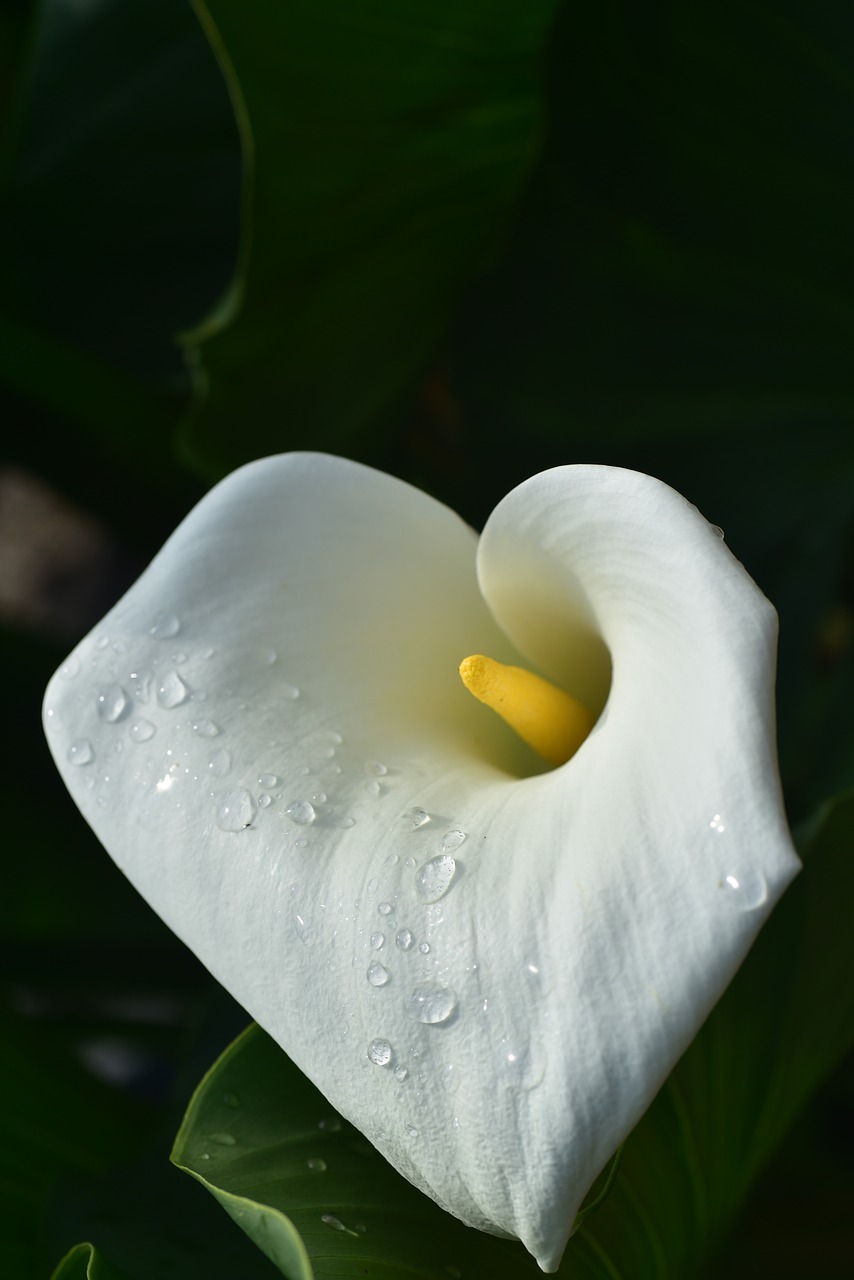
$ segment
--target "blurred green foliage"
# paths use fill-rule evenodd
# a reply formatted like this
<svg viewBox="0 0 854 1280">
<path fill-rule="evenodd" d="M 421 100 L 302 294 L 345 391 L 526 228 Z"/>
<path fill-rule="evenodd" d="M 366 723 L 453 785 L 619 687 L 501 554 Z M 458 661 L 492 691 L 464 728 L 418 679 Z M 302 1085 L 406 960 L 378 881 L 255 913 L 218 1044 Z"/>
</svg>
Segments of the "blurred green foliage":
<svg viewBox="0 0 854 1280">
<path fill-rule="evenodd" d="M 780 611 L 779 724 L 783 779 L 790 816 L 799 825 L 854 781 L 854 404 L 852 263 L 854 14 L 844 5 L 606 0 L 598 6 L 504 1 L 268 0 L 8 0 L 0 10 L 0 236 L 0 399 L 5 463 L 41 479 L 93 521 L 110 550 L 96 600 L 114 600 L 212 479 L 261 453 L 305 447 L 338 450 L 425 487 L 478 525 L 511 485 L 546 466 L 588 459 L 648 470 L 683 491 L 714 522 Z M 78 629 L 98 621 L 91 599 L 89 616 L 53 626 L 4 611 L 0 647 L 8 697 L 2 776 L 6 861 L 2 919 L 1 1098 L 4 1262 L 20 1280 L 47 1275 L 76 1241 L 92 1240 L 63 1261 L 58 1276 L 262 1275 L 273 1268 L 165 1157 L 191 1087 L 241 1026 L 241 1016 L 137 898 L 88 833 L 55 777 L 39 732 L 40 691 Z M 854 1260 L 854 1243 L 832 1210 L 851 1189 L 852 1094 L 847 1075 L 828 1075 L 843 1052 L 852 1014 L 838 1003 L 851 966 L 842 949 L 850 898 L 850 831 L 837 806 L 822 829 L 836 852 L 816 857 L 772 927 L 803 931 L 784 959 L 765 938 L 674 1078 L 697 1142 L 718 1144 L 705 1170 L 718 1189 L 735 1161 L 741 1173 L 685 1251 L 673 1241 L 632 1276 L 715 1275 L 774 1275 L 845 1274 Z M 665 1150 L 673 1098 L 666 1090 L 628 1150 L 616 1191 L 588 1232 L 619 1269 L 627 1264 L 607 1232 L 635 1183 Z M 710 1082 L 728 1080 L 759 1032 L 773 1036 L 723 1113 L 709 1103 Z M 761 1165 L 805 1106 L 732 1244 L 724 1239 Z"/>
</svg>

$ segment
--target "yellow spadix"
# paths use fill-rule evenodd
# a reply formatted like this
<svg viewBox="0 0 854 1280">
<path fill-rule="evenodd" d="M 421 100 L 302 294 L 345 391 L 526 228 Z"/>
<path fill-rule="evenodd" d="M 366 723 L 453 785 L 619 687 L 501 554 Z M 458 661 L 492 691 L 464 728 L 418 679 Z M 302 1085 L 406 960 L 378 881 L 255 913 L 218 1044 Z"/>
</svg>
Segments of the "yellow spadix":
<svg viewBox="0 0 854 1280">
<path fill-rule="evenodd" d="M 503 664 L 481 654 L 464 658 L 459 670 L 463 683 L 474 696 L 499 714 L 512 729 L 543 758 L 553 765 L 564 764 L 578 749 L 593 728 L 594 718 L 580 702 L 547 680 L 523 668 Z"/>
</svg>

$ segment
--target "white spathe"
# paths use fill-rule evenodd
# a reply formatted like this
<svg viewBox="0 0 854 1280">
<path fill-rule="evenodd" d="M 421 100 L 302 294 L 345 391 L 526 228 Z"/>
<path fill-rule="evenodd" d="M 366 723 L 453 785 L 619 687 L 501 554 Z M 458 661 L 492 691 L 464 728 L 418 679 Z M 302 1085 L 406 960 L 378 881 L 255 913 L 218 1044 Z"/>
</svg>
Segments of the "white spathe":
<svg viewBox="0 0 854 1280">
<path fill-rule="evenodd" d="M 99 838 L 146 899 L 326 1095 L 406 1177 L 471 1226 L 521 1238 L 545 1271 L 557 1268 L 578 1207 L 595 1176 L 643 1112 L 741 962 L 763 920 L 799 866 L 784 819 L 774 748 L 775 612 L 710 524 L 681 496 L 647 476 L 598 466 L 563 467 L 529 479 L 499 504 L 479 540 L 451 511 L 399 481 L 339 458 L 301 453 L 261 460 L 234 473 L 199 503 L 140 579 L 52 680 L 44 703 L 48 738 L 69 789 Z M 602 713 L 590 737 L 567 765 L 547 771 L 498 719 L 464 690 L 456 668 L 470 652 L 535 668 Z"/>
</svg>

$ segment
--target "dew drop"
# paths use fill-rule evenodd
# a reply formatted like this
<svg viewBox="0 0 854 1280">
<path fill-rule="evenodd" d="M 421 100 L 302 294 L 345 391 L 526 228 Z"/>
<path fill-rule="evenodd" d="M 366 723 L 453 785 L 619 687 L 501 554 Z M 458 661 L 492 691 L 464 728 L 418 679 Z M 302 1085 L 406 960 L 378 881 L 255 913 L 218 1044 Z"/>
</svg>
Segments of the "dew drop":
<svg viewBox="0 0 854 1280">
<path fill-rule="evenodd" d="M 114 723 L 118 721 L 127 713 L 130 703 L 125 691 L 119 684 L 115 683 L 98 691 L 96 698 L 97 709 L 100 719 L 107 723 Z"/>
<path fill-rule="evenodd" d="M 348 816 L 340 820 L 337 824 L 339 828 L 348 829 L 355 825 L 355 818 Z"/>
<path fill-rule="evenodd" d="M 276 774 L 268 773 L 264 773 L 258 778 L 259 785 L 265 788 L 273 788 L 279 784 L 279 779 Z"/>
<path fill-rule="evenodd" d="M 373 950 L 378 950 L 383 947 L 385 940 L 385 935 L 381 932 L 378 931 L 371 934 L 370 945 Z"/>
<path fill-rule="evenodd" d="M 394 1069 L 394 1076 L 397 1081 L 401 1083 L 407 1079 L 409 1073 L 406 1067 L 401 1065 Z"/>
<path fill-rule="evenodd" d="M 724 530 L 719 526 L 714 524 L 710 524 L 710 527 L 715 536 L 721 540 L 724 540 L 725 536 Z"/>
<path fill-rule="evenodd" d="M 333 1215 L 329 1214 L 324 1214 L 321 1218 L 322 1222 L 334 1230 L 345 1233 L 358 1239 L 358 1233 L 346 1227 L 342 1221 Z"/>
<path fill-rule="evenodd" d="M 230 1132 L 214 1132 L 204 1134 L 204 1137 L 208 1140 L 222 1146 L 232 1146 L 236 1145 L 236 1139 Z"/>
<path fill-rule="evenodd" d="M 250 826 L 255 816 L 255 806 L 252 796 L 245 788 L 238 787 L 220 796 L 218 800 L 216 811 L 216 818 L 217 826 L 224 831 L 233 832 L 241 831 Z"/>
<path fill-rule="evenodd" d="M 379 1066 L 387 1066 L 391 1060 L 392 1054 L 392 1047 L 389 1041 L 383 1038 L 375 1038 L 371 1042 L 368 1048 L 368 1056 L 371 1062 Z"/>
<path fill-rule="evenodd" d="M 415 868 L 417 864 L 416 859 L 412 856 L 408 856 L 405 860 L 405 865 L 410 868 Z"/>
<path fill-rule="evenodd" d="M 156 728 L 154 724 L 147 719 L 141 718 L 132 723 L 129 730 L 129 735 L 134 742 L 139 743 L 143 743 L 148 741 L 156 734 Z"/>
<path fill-rule="evenodd" d="M 432 859 L 423 865 L 416 874 L 415 879 L 417 895 L 422 903 L 433 903 L 438 901 L 448 890 L 456 872 L 456 863 L 453 857 L 448 854 L 443 854 Z"/>
<path fill-rule="evenodd" d="M 154 638 L 160 640 L 170 639 L 180 632 L 180 621 L 175 614 L 168 612 L 158 612 L 155 617 L 148 633 Z"/>
<path fill-rule="evenodd" d="M 198 736 L 208 738 L 218 736 L 221 731 L 219 726 L 211 720 L 203 718 L 193 723 L 192 727 L 194 733 Z"/>
<path fill-rule="evenodd" d="M 367 972 L 367 978 L 369 983 L 375 987 L 381 987 L 386 985 L 390 980 L 390 974 L 383 964 L 378 961 L 370 963 Z"/>
<path fill-rule="evenodd" d="M 82 766 L 91 763 L 95 758 L 95 754 L 91 743 L 88 739 L 82 738 L 72 742 L 67 751 L 67 758 L 70 763 L 78 766 Z"/>
<path fill-rule="evenodd" d="M 395 939 L 397 947 L 403 951 L 407 951 L 413 946 L 413 936 L 411 932 L 408 928 L 403 928 L 398 931 Z"/>
<path fill-rule="evenodd" d="M 128 678 L 131 683 L 132 692 L 137 699 L 144 704 L 148 702 L 150 698 L 151 688 L 153 677 L 152 673 L 147 669 L 143 668 L 130 672 Z"/>
<path fill-rule="evenodd" d="M 272 801 L 272 797 L 266 792 L 261 792 L 258 797 L 258 804 L 260 808 L 265 809 L 271 805 Z"/>
<path fill-rule="evenodd" d="M 407 816 L 407 821 L 414 829 L 418 829 L 429 823 L 431 820 L 429 813 L 422 808 L 418 807 L 411 810 Z"/>
<path fill-rule="evenodd" d="M 208 767 L 210 773 L 217 777 L 223 777 L 231 770 L 232 761 L 231 753 L 227 748 L 223 747 L 217 751 L 209 758 Z"/>
<path fill-rule="evenodd" d="M 748 870 L 743 873 L 730 872 L 721 877 L 720 886 L 725 901 L 734 909 L 741 912 L 753 910 L 761 906 L 767 899 L 767 887 L 765 879 L 759 871 Z"/>
<path fill-rule="evenodd" d="M 160 706 L 166 709 L 172 709 L 184 703 L 189 697 L 189 688 L 177 672 L 173 669 L 166 673 L 162 678 L 157 690 L 157 700 Z"/>
<path fill-rule="evenodd" d="M 442 837 L 441 846 L 443 852 L 447 853 L 460 847 L 466 838 L 466 833 L 457 829 L 448 832 Z"/>
<path fill-rule="evenodd" d="M 440 1024 L 448 1020 L 456 1010 L 457 1000 L 455 992 L 451 989 L 429 984 L 415 986 L 409 997 L 408 1012 L 416 1021 L 430 1025 Z"/>
<path fill-rule="evenodd" d="M 382 901 L 377 908 L 379 914 L 383 916 L 389 916 L 392 910 L 392 905 L 387 901 Z"/>
<path fill-rule="evenodd" d="M 321 1158 L 309 1158 L 307 1161 L 307 1166 L 309 1170 L 320 1173 L 325 1172 L 327 1168 L 326 1162 Z"/>
<path fill-rule="evenodd" d="M 387 767 L 383 764 L 377 761 L 367 761 L 365 764 L 365 770 L 370 776 L 379 777 L 387 775 L 388 771 Z"/>
<path fill-rule="evenodd" d="M 380 796 L 382 792 L 381 784 L 376 780 L 372 780 L 365 784 L 364 791 L 367 794 L 374 797 Z"/>
<path fill-rule="evenodd" d="M 288 700 L 297 700 L 300 696 L 300 691 L 298 687 L 289 683 L 284 683 L 278 687 L 281 695 Z"/>
<path fill-rule="evenodd" d="M 426 942 L 421 942 L 418 947 L 419 952 L 423 954 L 429 954 L 430 950 L 430 945 Z"/>
<path fill-rule="evenodd" d="M 376 892 L 378 885 L 378 880 L 375 876 L 374 878 L 370 879 L 366 887 L 366 892 L 370 895 Z"/>
<path fill-rule="evenodd" d="M 309 825 L 315 821 L 316 815 L 316 811 L 313 805 L 309 801 L 303 800 L 295 800 L 288 805 L 286 811 L 294 823 L 301 825 Z"/>
<path fill-rule="evenodd" d="M 306 945 L 312 945 L 315 938 L 315 931 L 314 927 L 306 918 L 299 914 L 295 915 L 295 925 L 296 931 L 302 942 Z"/>
</svg>

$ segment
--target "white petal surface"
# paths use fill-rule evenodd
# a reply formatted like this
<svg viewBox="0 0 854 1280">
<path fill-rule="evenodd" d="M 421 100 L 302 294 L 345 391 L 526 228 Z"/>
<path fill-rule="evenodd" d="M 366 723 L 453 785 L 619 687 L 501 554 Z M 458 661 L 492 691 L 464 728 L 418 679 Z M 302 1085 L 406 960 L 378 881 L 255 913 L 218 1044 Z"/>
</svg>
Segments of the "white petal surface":
<svg viewBox="0 0 854 1280">
<path fill-rule="evenodd" d="M 592 1179 L 638 1118 L 731 976 L 797 865 L 782 811 L 773 744 L 774 612 L 702 516 L 664 485 L 633 473 L 594 467 L 563 468 L 531 479 L 500 503 L 480 541 L 450 511 L 405 485 L 355 464 L 317 455 L 288 455 L 244 467 L 207 496 L 173 536 L 141 579 L 53 679 L 44 704 L 49 741 L 74 798 L 109 851 L 150 903 L 330 1099 L 406 1176 L 474 1227 L 520 1237 L 546 1270 L 557 1266 L 577 1209 Z M 545 773 L 507 728 L 465 692 L 456 674 L 460 658 L 474 652 L 534 666 L 604 714 L 570 763 Z"/>
</svg>

